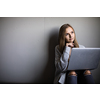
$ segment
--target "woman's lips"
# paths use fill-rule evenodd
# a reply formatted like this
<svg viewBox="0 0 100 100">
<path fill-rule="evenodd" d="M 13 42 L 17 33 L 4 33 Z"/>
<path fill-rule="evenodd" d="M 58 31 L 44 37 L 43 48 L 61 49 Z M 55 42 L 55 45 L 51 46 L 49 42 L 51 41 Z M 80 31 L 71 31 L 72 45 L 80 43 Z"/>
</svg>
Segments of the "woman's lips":
<svg viewBox="0 0 100 100">
<path fill-rule="evenodd" d="M 69 39 L 69 40 L 73 40 L 71 39 L 73 38 Z"/>
</svg>

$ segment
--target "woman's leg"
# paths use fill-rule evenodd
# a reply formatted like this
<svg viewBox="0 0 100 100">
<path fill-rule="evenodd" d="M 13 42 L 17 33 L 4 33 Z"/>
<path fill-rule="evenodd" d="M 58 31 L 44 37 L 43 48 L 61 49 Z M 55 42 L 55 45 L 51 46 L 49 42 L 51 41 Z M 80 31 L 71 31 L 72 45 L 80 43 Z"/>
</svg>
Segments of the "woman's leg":
<svg viewBox="0 0 100 100">
<path fill-rule="evenodd" d="M 93 77 L 91 74 L 92 73 L 88 70 L 87 69 L 84 73 L 84 77 L 86 84 L 95 84 Z"/>
<path fill-rule="evenodd" d="M 67 84 L 77 84 L 77 75 L 75 71 L 70 71 L 68 75 L 67 76 Z"/>
</svg>

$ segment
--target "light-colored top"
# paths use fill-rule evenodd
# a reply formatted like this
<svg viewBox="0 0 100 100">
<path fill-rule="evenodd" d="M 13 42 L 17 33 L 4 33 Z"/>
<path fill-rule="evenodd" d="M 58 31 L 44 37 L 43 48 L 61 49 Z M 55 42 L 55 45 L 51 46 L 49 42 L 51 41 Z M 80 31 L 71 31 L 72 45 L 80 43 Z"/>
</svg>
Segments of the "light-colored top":
<svg viewBox="0 0 100 100">
<path fill-rule="evenodd" d="M 65 46 L 63 53 L 62 55 L 59 49 L 59 45 L 58 44 L 55 48 L 55 65 L 56 69 L 55 72 L 55 76 L 54 83 L 57 84 L 58 82 L 62 84 L 66 83 L 65 82 L 66 74 L 65 70 L 67 69 L 68 61 L 68 60 L 70 56 L 71 47 L 69 47 Z M 84 46 L 79 44 L 79 48 L 86 48 Z"/>
</svg>

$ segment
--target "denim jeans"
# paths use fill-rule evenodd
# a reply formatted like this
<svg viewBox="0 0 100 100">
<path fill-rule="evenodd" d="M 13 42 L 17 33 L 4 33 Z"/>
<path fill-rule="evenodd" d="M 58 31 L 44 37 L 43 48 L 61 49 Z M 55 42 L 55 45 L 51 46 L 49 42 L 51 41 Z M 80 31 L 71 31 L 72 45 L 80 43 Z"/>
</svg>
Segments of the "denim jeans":
<svg viewBox="0 0 100 100">
<path fill-rule="evenodd" d="M 69 72 L 71 71 L 67 71 L 66 74 L 66 78 L 65 83 L 68 84 L 78 84 L 76 83 L 81 84 L 95 84 L 92 74 L 90 75 L 84 75 L 85 70 L 77 70 L 79 71 L 75 71 L 77 75 L 78 76 L 69 75 Z"/>
</svg>

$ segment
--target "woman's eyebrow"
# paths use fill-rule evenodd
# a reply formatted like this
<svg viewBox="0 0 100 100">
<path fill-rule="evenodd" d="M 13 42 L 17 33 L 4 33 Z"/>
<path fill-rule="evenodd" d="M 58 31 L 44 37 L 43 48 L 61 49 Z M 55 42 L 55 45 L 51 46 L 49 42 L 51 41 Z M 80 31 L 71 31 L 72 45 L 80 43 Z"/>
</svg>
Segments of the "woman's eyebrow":
<svg viewBox="0 0 100 100">
<path fill-rule="evenodd" d="M 73 32 L 75 31 L 70 31 Z"/>
<path fill-rule="evenodd" d="M 68 34 L 70 33 L 66 33 L 64 34 Z"/>
</svg>

